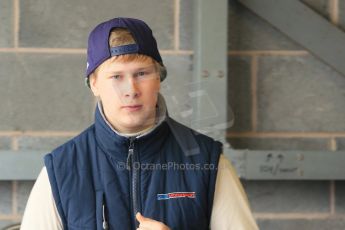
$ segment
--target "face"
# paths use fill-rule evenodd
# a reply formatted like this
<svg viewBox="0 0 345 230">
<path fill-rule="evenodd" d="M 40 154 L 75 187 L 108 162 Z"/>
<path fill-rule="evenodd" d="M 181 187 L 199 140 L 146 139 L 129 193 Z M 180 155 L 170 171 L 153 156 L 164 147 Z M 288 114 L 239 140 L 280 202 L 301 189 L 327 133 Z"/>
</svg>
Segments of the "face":
<svg viewBox="0 0 345 230">
<path fill-rule="evenodd" d="M 117 131 L 125 133 L 133 133 L 138 132 L 153 125 L 155 120 L 157 99 L 160 86 L 160 79 L 158 70 L 151 59 L 143 61 L 136 60 L 128 62 L 117 60 L 108 59 L 98 67 L 97 71 L 90 78 L 90 86 L 95 96 L 99 97 L 102 102 L 104 113 L 107 119 Z"/>
</svg>

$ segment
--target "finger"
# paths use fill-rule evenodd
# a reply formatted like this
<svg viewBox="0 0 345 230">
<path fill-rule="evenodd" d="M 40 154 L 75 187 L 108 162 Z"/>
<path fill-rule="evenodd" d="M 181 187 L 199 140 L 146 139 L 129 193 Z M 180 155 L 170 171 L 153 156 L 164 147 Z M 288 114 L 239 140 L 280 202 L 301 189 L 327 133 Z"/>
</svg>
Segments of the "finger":
<svg viewBox="0 0 345 230">
<path fill-rule="evenodd" d="M 140 212 L 137 212 L 136 217 L 136 218 L 139 222 L 140 223 L 148 220 L 150 218 L 144 218 L 146 217 L 142 216 Z"/>
</svg>

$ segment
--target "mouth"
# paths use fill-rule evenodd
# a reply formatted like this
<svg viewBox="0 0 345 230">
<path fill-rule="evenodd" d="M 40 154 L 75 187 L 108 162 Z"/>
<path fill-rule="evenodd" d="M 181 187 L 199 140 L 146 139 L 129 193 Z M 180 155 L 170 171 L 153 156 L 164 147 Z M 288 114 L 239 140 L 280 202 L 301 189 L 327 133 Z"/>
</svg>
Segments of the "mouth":
<svg viewBox="0 0 345 230">
<path fill-rule="evenodd" d="M 142 107 L 142 105 L 131 105 L 129 106 L 122 106 L 121 108 L 126 110 L 129 111 L 137 111 L 141 109 Z"/>
</svg>

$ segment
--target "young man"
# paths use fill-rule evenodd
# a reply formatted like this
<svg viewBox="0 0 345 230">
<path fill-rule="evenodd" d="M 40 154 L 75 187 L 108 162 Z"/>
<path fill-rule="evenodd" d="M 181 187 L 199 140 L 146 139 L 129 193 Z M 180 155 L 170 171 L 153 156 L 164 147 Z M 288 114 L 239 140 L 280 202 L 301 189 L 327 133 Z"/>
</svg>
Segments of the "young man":
<svg viewBox="0 0 345 230">
<path fill-rule="evenodd" d="M 94 124 L 79 135 L 45 156 L 45 164 L 32 190 L 25 212 L 21 229 L 45 230 L 50 229 L 158 229 L 164 230 L 171 229 L 214 229 L 218 230 L 229 229 L 244 230 L 258 229 L 250 210 L 246 196 L 231 164 L 222 154 L 221 143 L 184 126 L 169 117 L 163 96 L 159 93 L 160 83 L 166 76 L 166 71 L 150 28 L 141 20 L 129 18 L 116 18 L 100 24 L 90 33 L 88 45 L 88 58 L 86 80 L 93 93 L 99 100 L 96 110 Z"/>
</svg>

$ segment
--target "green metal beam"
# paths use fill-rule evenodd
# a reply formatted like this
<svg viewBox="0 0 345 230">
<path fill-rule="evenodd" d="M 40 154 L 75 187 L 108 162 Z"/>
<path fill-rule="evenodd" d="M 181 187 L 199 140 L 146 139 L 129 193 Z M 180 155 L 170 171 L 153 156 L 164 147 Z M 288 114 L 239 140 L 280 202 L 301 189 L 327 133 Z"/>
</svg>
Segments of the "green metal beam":
<svg viewBox="0 0 345 230">
<path fill-rule="evenodd" d="M 193 106 L 193 118 L 190 126 L 219 140 L 225 140 L 225 131 L 228 126 L 227 117 L 227 30 L 228 0 L 219 0 L 215 1 L 203 0 L 194 0 L 194 29 L 193 33 L 194 41 L 193 83 L 191 85 L 190 95 L 193 99 L 192 108 Z"/>
<path fill-rule="evenodd" d="M 297 0 L 237 0 L 241 3 L 282 32 L 305 48 L 320 59 L 345 76 L 345 67 L 344 63 L 345 57 L 345 33 L 301 2 Z"/>
<path fill-rule="evenodd" d="M 44 153 L 36 151 L 0 151 L 0 180 L 35 180 L 43 166 L 43 155 L 47 153 L 47 152 Z"/>
<path fill-rule="evenodd" d="M 240 178 L 247 180 L 345 180 L 345 168 L 343 165 L 345 161 L 345 151 L 306 151 L 260 150 L 236 150 L 229 148 L 224 148 L 224 155 L 231 160 Z M 42 153 L 33 151 L 0 151 L 0 180 L 35 180 L 43 166 L 43 157 L 46 152 Z"/>
</svg>

